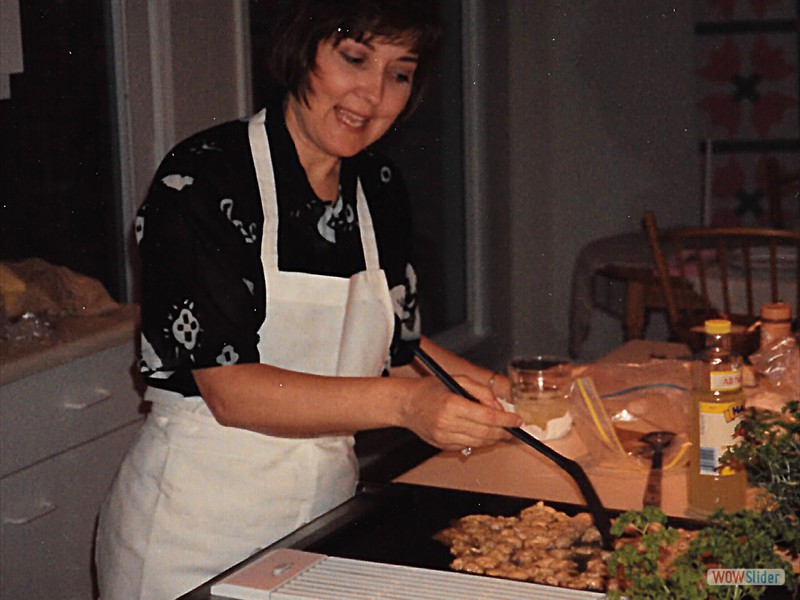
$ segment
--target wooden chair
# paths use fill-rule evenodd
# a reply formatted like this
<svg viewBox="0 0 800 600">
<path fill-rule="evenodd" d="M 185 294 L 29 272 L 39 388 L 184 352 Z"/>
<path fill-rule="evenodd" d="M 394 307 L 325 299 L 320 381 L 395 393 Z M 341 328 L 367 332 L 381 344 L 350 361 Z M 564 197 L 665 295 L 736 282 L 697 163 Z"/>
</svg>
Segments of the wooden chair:
<svg viewBox="0 0 800 600">
<path fill-rule="evenodd" d="M 767 198 L 769 214 L 769 222 L 771 227 L 780 229 L 784 228 L 797 229 L 797 222 L 792 227 L 786 221 L 781 200 L 785 197 L 792 198 L 798 203 L 797 210 L 798 219 L 800 219 L 800 170 L 788 171 L 781 170 L 780 164 L 776 158 L 771 157 L 766 160 L 766 183 L 765 190 Z"/>
<path fill-rule="evenodd" d="M 703 340 L 701 326 L 705 319 L 723 315 L 739 327 L 735 331 L 743 332 L 758 319 L 761 304 L 782 301 L 792 304 L 795 317 L 800 305 L 800 231 L 769 228 L 741 227 L 699 227 L 659 231 L 654 213 L 647 212 L 643 222 L 649 241 L 666 306 L 669 326 L 673 337 L 698 350 Z M 792 279 L 795 290 L 792 298 L 781 298 L 779 288 L 792 287 Z M 751 343 L 745 350 L 754 350 Z"/>
</svg>

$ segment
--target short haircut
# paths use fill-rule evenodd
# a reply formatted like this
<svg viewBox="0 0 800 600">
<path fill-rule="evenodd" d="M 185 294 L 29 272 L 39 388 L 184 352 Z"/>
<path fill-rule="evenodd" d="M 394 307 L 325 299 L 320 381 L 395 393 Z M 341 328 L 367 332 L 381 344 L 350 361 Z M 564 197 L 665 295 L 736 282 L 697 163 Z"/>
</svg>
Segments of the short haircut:
<svg viewBox="0 0 800 600">
<path fill-rule="evenodd" d="M 434 0 L 285 0 L 277 4 L 268 53 L 268 67 L 273 80 L 286 92 L 306 103 L 310 86 L 310 74 L 316 65 L 317 48 L 321 42 L 332 40 L 335 45 L 348 38 L 366 43 L 376 37 L 409 44 L 412 52 L 419 57 L 409 99 L 399 119 L 409 116 L 420 102 L 430 69 L 438 51 L 443 28 Z"/>
</svg>

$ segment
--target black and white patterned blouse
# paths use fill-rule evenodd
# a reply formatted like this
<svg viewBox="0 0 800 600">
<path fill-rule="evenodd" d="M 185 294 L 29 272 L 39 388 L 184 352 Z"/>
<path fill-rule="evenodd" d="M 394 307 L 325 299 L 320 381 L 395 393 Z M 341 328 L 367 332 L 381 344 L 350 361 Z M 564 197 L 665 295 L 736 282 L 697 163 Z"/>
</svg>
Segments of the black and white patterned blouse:
<svg viewBox="0 0 800 600">
<path fill-rule="evenodd" d="M 246 121 L 234 121 L 203 131 L 178 144 L 161 163 L 136 220 L 136 235 L 142 261 L 142 346 L 138 365 L 148 385 L 187 395 L 199 395 L 190 370 L 220 365 L 259 362 L 258 332 L 265 315 L 266 294 L 260 253 L 263 213 L 250 149 Z M 335 203 L 323 203 L 314 193 L 301 166 L 279 105 L 269 107 L 266 124 L 272 158 L 279 211 L 278 258 L 280 270 L 341 277 L 349 277 L 365 268 L 355 206 L 356 178 L 360 176 L 375 230 L 381 268 L 385 271 L 395 311 L 395 327 L 387 363 L 396 366 L 409 363 L 420 333 L 415 273 L 411 263 L 411 223 L 406 188 L 398 171 L 389 161 L 367 150 L 341 162 L 340 197 Z"/>
</svg>

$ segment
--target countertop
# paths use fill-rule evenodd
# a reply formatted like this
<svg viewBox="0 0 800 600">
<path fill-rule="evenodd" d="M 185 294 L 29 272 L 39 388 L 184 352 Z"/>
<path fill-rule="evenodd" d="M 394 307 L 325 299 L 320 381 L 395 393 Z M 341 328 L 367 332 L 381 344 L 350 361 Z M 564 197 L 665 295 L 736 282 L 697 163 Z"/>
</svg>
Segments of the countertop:
<svg viewBox="0 0 800 600">
<path fill-rule="evenodd" d="M 6 340 L 0 340 L 0 385 L 4 385 L 97 352 L 134 340 L 139 317 L 139 308 L 135 305 L 122 305 L 119 309 L 97 316 L 71 316 L 55 320 L 52 325 L 49 339 L 38 342 L 17 343 Z"/>
<path fill-rule="evenodd" d="M 530 498 L 540 500 L 581 504 L 585 503 L 575 482 L 554 463 L 530 447 L 514 440 L 484 449 L 475 449 L 469 457 L 465 457 L 459 452 L 441 452 L 394 479 L 397 482 Z M 585 466 L 584 468 L 605 507 L 622 510 L 641 509 L 647 474 L 646 466 L 640 470 L 613 469 Z M 641 362 L 653 358 L 676 358 L 688 354 L 688 348 L 681 344 L 634 340 L 626 343 L 596 363 L 614 363 Z M 686 469 L 677 467 L 663 472 L 663 489 L 662 508 L 666 514 L 678 517 L 698 517 L 687 510 L 686 491 Z M 554 450 L 583 464 L 592 464 L 586 460 L 587 450 L 574 426 L 566 437 L 546 442 Z M 745 391 L 749 396 L 755 395 L 755 390 Z"/>
<path fill-rule="evenodd" d="M 583 497 L 572 479 L 554 463 L 528 446 L 513 441 L 482 450 L 475 450 L 467 459 L 459 452 L 443 452 L 413 468 L 395 479 L 396 482 L 481 492 L 576 504 L 585 504 Z M 605 508 L 621 509 L 641 509 L 647 471 L 585 469 Z M 666 514 L 684 517 L 692 516 L 686 510 L 686 483 L 685 470 L 664 471 L 662 508 Z M 577 460 L 586 453 L 586 448 L 574 430 L 564 438 L 548 442 L 549 446 L 561 454 Z"/>
<path fill-rule="evenodd" d="M 525 506 L 526 499 L 546 500 L 562 506 L 586 504 L 576 486 L 568 476 L 546 458 L 527 446 L 513 441 L 482 450 L 475 450 L 468 459 L 459 452 L 440 452 L 393 479 L 394 484 L 409 484 L 404 493 L 419 494 L 427 499 L 419 506 L 413 507 L 413 526 L 401 526 L 399 538 L 418 544 L 431 538 L 419 533 L 420 522 L 430 518 L 431 508 L 472 514 L 481 511 L 491 513 L 506 500 Z M 314 544 L 325 544 L 327 539 L 343 541 L 349 547 L 357 547 L 363 540 L 351 534 L 351 528 L 361 528 L 372 541 L 376 537 L 380 542 L 372 542 L 366 555 L 350 557 L 406 565 L 396 556 L 404 543 L 365 516 L 370 504 L 370 495 L 362 493 L 266 549 L 290 547 L 309 548 Z M 646 476 L 644 469 L 640 472 L 586 470 L 603 502 L 609 509 L 641 508 Z M 635 340 L 627 343 L 595 363 L 636 363 L 656 359 L 679 358 L 688 355 L 688 348 L 681 344 Z M 686 509 L 685 470 L 665 471 L 663 509 L 667 514 L 677 517 L 694 517 Z M 586 451 L 574 428 L 567 437 L 547 443 L 559 452 L 575 458 Z M 219 597 L 210 595 L 211 582 L 224 577 L 224 573 L 182 597 L 188 600 L 202 600 Z M 379 546 L 392 552 L 391 558 L 372 551 Z M 456 501 L 477 503 L 474 507 L 455 506 Z M 395 509 L 408 509 L 406 503 L 392 504 Z M 350 556 L 340 548 L 331 555 Z M 431 500 L 430 496 L 438 493 L 442 496 Z M 327 552 L 315 546 L 313 551 Z"/>
</svg>

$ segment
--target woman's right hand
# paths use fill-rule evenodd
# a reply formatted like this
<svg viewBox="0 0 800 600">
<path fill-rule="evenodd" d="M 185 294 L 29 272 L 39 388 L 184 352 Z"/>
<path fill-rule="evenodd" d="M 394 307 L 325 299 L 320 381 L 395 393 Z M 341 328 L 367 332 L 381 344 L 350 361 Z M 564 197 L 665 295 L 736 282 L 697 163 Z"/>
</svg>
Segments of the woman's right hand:
<svg viewBox="0 0 800 600">
<path fill-rule="evenodd" d="M 443 450 L 461 450 L 466 447 L 477 448 L 488 446 L 512 437 L 504 428 L 521 426 L 522 420 L 518 415 L 504 410 L 491 391 L 484 385 L 464 376 L 455 376 L 458 383 L 479 400 L 478 404 L 451 392 L 433 376 L 407 381 L 413 389 L 403 406 L 400 425 L 409 429 L 426 442 Z"/>
</svg>

